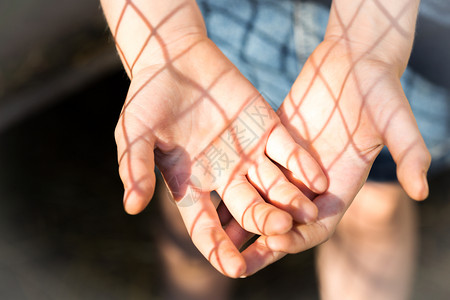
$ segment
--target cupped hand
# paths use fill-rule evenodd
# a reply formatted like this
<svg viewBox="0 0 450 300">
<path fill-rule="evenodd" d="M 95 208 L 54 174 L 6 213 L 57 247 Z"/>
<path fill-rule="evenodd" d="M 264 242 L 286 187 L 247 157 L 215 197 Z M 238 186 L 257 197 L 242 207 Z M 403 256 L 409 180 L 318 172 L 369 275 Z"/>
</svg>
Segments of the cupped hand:
<svg viewBox="0 0 450 300">
<path fill-rule="evenodd" d="M 115 132 L 119 162 L 119 172 L 125 188 L 124 205 L 127 212 L 135 214 L 143 210 L 150 200 L 154 191 L 155 179 L 155 162 L 161 172 L 178 207 L 192 240 L 205 257 L 223 274 L 233 277 L 241 276 L 247 270 L 245 258 L 239 253 L 238 246 L 225 232 L 218 217 L 216 208 L 210 200 L 210 191 L 217 191 L 237 224 L 246 231 L 266 236 L 287 234 L 291 229 L 293 222 L 304 224 L 314 221 L 317 216 L 317 207 L 291 183 L 283 175 L 275 163 L 289 170 L 297 180 L 315 193 L 325 192 L 328 183 L 320 167 L 310 154 L 296 143 L 281 124 L 280 120 L 260 94 L 207 38 L 191 36 L 182 42 L 176 51 L 170 51 L 172 56 L 166 55 L 164 63 L 143 68 L 133 75 L 128 95 Z M 265 183 L 265 198 L 261 196 L 259 186 Z"/>
<path fill-rule="evenodd" d="M 367 55 L 350 49 L 346 43 L 341 40 L 327 40 L 320 44 L 308 60 L 279 111 L 280 119 L 296 142 L 309 151 L 321 165 L 329 180 L 329 187 L 326 192 L 316 197 L 313 193 L 307 193 L 319 209 L 317 221 L 310 224 L 296 224 L 288 233 L 275 236 L 262 236 L 243 252 L 248 264 L 247 274 L 251 274 L 288 253 L 296 253 L 317 245 L 327 240 L 333 233 L 339 221 L 365 181 L 372 164 L 383 145 L 387 145 L 397 165 L 397 176 L 403 187 L 410 197 L 417 200 L 426 199 L 428 192 L 426 175 L 430 162 L 430 155 L 419 132 L 408 102 L 401 87 L 399 69 Z M 235 234 L 236 243 L 241 242 L 246 238 L 245 233 Z M 296 180 L 285 171 L 289 179 L 295 184 Z"/>
</svg>

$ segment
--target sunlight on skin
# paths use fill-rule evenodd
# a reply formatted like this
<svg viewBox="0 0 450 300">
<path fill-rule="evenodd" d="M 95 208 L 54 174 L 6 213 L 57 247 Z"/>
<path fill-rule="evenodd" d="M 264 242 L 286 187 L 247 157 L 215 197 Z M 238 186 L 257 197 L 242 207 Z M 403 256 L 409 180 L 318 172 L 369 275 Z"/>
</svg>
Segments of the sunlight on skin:
<svg viewBox="0 0 450 300">
<path fill-rule="evenodd" d="M 132 80 L 129 92 L 117 125 L 115 135 L 118 149 L 119 172 L 125 188 L 124 205 L 128 213 L 135 214 L 145 208 L 153 194 L 155 182 L 154 167 L 156 163 L 174 197 L 193 242 L 214 267 L 227 276 L 239 278 L 246 270 L 246 262 L 224 230 L 217 214 L 216 208 L 210 199 L 210 192 L 216 190 L 222 198 L 228 210 L 243 229 L 256 234 L 272 235 L 286 233 L 292 228 L 293 218 L 288 212 L 293 212 L 295 222 L 304 223 L 314 220 L 317 216 L 316 206 L 286 179 L 271 183 L 269 203 L 265 202 L 256 189 L 246 177 L 251 167 L 254 175 L 261 183 L 272 182 L 270 170 L 276 169 L 275 162 L 291 171 L 310 189 L 318 193 L 325 191 L 328 183 L 320 167 L 310 154 L 297 145 L 281 124 L 278 117 L 259 93 L 226 58 L 207 37 L 195 1 L 175 1 L 171 3 L 156 1 L 104 1 L 102 4 L 116 40 L 118 51 Z M 264 169 L 255 167 L 262 161 L 271 167 Z M 165 12 L 155 17 L 155 22 L 149 22 L 155 12 Z M 298 213 L 296 209 L 304 209 L 305 213 Z M 185 20 L 195 19 L 191 25 Z M 291 206 L 287 213 L 284 209 L 287 205 Z M 137 15 L 143 22 L 135 21 Z"/>
<path fill-rule="evenodd" d="M 407 0 L 400 5 L 396 3 L 390 11 L 398 22 L 391 24 L 392 17 L 385 17 L 386 27 L 377 24 L 378 28 L 373 30 L 373 43 L 358 43 L 353 40 L 355 35 L 349 36 L 352 27 L 366 8 L 374 9 L 368 3 L 372 1 L 355 2 L 354 17 L 346 13 L 341 1 L 335 1 L 332 10 L 326 38 L 316 49 L 306 63 L 279 111 L 282 122 L 296 141 L 312 154 L 321 164 L 329 180 L 329 190 L 313 199 L 319 211 L 317 222 L 310 224 L 297 224 L 288 234 L 266 237 L 262 236 L 243 253 L 248 263 L 248 275 L 279 259 L 288 253 L 296 253 L 315 246 L 327 240 L 333 233 L 339 221 L 365 181 L 371 166 L 383 145 L 387 145 L 397 165 L 397 173 L 400 183 L 412 199 L 421 200 L 427 197 L 428 191 L 426 175 L 430 162 L 430 156 L 418 129 L 415 120 L 401 86 L 399 79 L 409 57 L 414 29 L 410 19 L 417 14 L 417 1 Z M 384 45 L 389 45 L 386 38 L 392 38 L 400 44 L 398 50 L 407 52 L 394 53 L 385 61 L 386 55 L 379 54 Z M 404 28 L 399 34 L 394 33 L 399 27 Z M 381 1 L 373 1 L 379 7 Z"/>
<path fill-rule="evenodd" d="M 384 144 L 388 146 L 397 163 L 399 180 L 412 199 L 424 199 L 428 192 L 426 174 L 430 159 L 399 81 L 411 51 L 418 0 L 404 0 L 392 3 L 386 0 L 357 1 L 334 0 L 327 35 L 310 57 L 278 113 L 279 117 L 269 115 L 261 129 L 255 121 L 267 105 L 255 89 L 207 38 L 200 12 L 194 0 L 160 1 L 113 1 L 103 0 L 102 4 L 116 40 L 118 51 L 132 80 L 129 93 L 116 130 L 121 177 L 125 187 L 124 207 L 131 214 L 140 212 L 148 203 L 154 190 L 154 166 L 156 162 L 173 194 L 194 243 L 218 270 L 231 277 L 253 273 L 288 253 L 295 253 L 317 245 L 330 237 L 343 214 L 365 181 L 372 163 Z M 229 221 L 221 223 L 208 194 L 215 189 L 223 199 L 225 206 L 219 206 L 219 213 Z M 248 231 L 263 235 L 240 255 L 238 249 L 250 236 Z M 324 170 L 329 181 L 329 188 L 321 170 L 313 156 Z M 273 170 L 280 166 L 282 173 Z M 291 230 L 292 218 L 295 222 Z"/>
</svg>

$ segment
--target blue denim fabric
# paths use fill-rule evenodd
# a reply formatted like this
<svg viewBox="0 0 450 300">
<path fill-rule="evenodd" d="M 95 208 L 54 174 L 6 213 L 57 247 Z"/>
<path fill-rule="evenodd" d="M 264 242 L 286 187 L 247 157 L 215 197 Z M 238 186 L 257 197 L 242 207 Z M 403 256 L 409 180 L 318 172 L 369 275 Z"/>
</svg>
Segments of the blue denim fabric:
<svg viewBox="0 0 450 300">
<path fill-rule="evenodd" d="M 433 158 L 430 174 L 432 175 L 450 166 L 450 85 L 443 87 L 432 83 L 417 72 L 408 67 L 401 79 L 402 86 L 409 101 L 421 132 Z M 328 19 L 329 10 L 326 6 L 318 4 L 314 1 L 302 1 L 295 4 L 295 28 L 296 48 L 299 61 L 303 64 L 324 36 Z M 386 146 L 379 155 L 372 168 L 369 179 L 379 181 L 396 181 L 396 166 Z M 421 9 L 429 14 L 440 4 L 441 8 L 446 7 L 449 20 L 450 18 L 450 3 L 446 4 L 439 0 L 423 0 Z M 450 28 L 443 24 L 440 29 L 450 37 Z"/>
<path fill-rule="evenodd" d="M 420 9 L 419 7 L 420 14 L 427 18 L 433 19 L 434 21 L 439 23 L 444 26 L 450 27 L 450 1 L 446 0 L 421 0 Z"/>
<path fill-rule="evenodd" d="M 261 0 L 257 1 L 247 0 L 198 0 L 198 4 L 204 16 L 209 36 L 223 52 L 227 56 L 264 96 L 274 109 L 278 108 L 289 91 L 299 72 L 299 65 L 295 49 L 293 33 L 293 5 L 292 1 Z"/>
<path fill-rule="evenodd" d="M 241 0 L 197 0 L 204 16 L 209 36 L 227 56 L 265 97 L 275 110 L 279 107 L 290 89 L 306 59 L 323 38 L 325 32 L 329 12 L 327 7 L 314 1 Z M 412 108 L 421 132 L 433 158 L 431 173 L 450 167 L 450 99 L 449 86 L 441 87 L 432 83 L 415 71 L 408 67 L 401 81 Z M 374 164 L 368 179 L 382 181 L 396 180 L 395 164 L 385 147 Z M 439 0 L 424 0 L 422 10 L 429 14 L 433 14 L 433 8 L 450 6 Z M 444 22 L 443 29 L 450 33 Z M 438 17 L 443 20 L 442 9 Z"/>
</svg>

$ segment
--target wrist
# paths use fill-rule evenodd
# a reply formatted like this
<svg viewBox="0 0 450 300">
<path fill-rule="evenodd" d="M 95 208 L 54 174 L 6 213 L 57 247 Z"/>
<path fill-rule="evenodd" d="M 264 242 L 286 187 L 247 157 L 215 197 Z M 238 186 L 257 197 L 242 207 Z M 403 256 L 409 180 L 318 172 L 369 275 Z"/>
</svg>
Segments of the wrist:
<svg viewBox="0 0 450 300">
<path fill-rule="evenodd" d="M 322 43 L 330 45 L 333 49 L 330 55 L 335 59 L 343 58 L 351 64 L 355 65 L 364 63 L 365 62 L 370 62 L 370 64 L 376 64 L 391 69 L 400 78 L 406 68 L 409 59 L 410 51 L 401 52 L 393 44 L 383 45 L 376 49 L 371 49 L 371 47 L 364 42 L 360 42 L 356 40 L 349 40 L 339 36 L 327 35 Z"/>
<path fill-rule="evenodd" d="M 333 40 L 343 44 L 349 52 L 353 52 L 368 59 L 376 60 L 391 66 L 396 69 L 402 74 L 408 62 L 412 47 L 419 1 L 417 0 L 403 0 L 393 1 L 389 0 L 367 1 L 341 0 L 334 0 L 330 13 L 329 21 L 325 37 L 325 40 Z"/>
<path fill-rule="evenodd" d="M 122 0 L 102 0 L 102 6 L 116 44 L 120 57 L 129 76 L 132 77 L 137 70 L 145 67 L 170 61 L 182 51 L 182 43 L 186 44 L 197 39 L 206 38 L 206 28 L 200 11 L 195 0 L 173 0 L 169 1 L 151 0 L 136 0 L 132 1 Z"/>
<path fill-rule="evenodd" d="M 209 41 L 208 37 L 203 33 L 191 31 L 191 32 L 184 31 L 183 33 L 179 32 L 172 35 L 167 35 L 164 41 L 155 45 L 150 45 L 144 49 L 135 64 L 130 66 L 130 75 L 133 77 L 149 68 L 162 67 L 170 65 L 174 66 L 178 66 L 186 61 L 186 57 L 190 56 L 193 49 L 199 45 Z"/>
<path fill-rule="evenodd" d="M 309 60 L 315 69 L 320 72 L 327 75 L 323 75 L 328 83 L 334 82 L 344 74 L 353 74 L 352 76 L 356 75 L 360 78 L 370 77 L 374 74 L 385 74 L 381 77 L 400 78 L 402 74 L 399 70 L 398 65 L 388 62 L 384 59 L 372 54 L 368 54 L 355 47 L 349 47 L 347 42 L 333 38 L 328 38 L 323 41 L 319 45 L 310 56 Z"/>
</svg>

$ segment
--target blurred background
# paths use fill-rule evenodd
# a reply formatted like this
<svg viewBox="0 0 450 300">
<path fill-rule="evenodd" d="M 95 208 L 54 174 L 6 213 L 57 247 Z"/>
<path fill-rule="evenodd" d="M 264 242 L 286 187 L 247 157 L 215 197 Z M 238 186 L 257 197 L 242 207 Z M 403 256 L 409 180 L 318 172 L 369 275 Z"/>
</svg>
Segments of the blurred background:
<svg viewBox="0 0 450 300">
<path fill-rule="evenodd" d="M 113 131 L 128 87 L 129 81 L 121 66 L 98 2 L 90 0 L 69 1 L 65 0 L 19 0 L 0 2 L 0 299 L 161 299 L 161 267 L 153 232 L 159 221 L 154 201 L 144 213 L 137 216 L 125 215 L 122 206 L 122 188 L 118 175 Z M 419 204 L 421 242 L 419 267 L 414 290 L 414 299 L 448 299 L 450 292 L 450 196 L 450 171 L 431 179 L 431 194 L 428 200 Z M 269 299 L 281 297 L 287 299 L 317 299 L 313 251 L 290 256 L 250 278 L 237 281 L 233 294 L 235 299 Z M 422 18 L 419 22 L 418 39 L 429 40 L 425 45 L 432 49 L 433 43 L 449 41 L 433 39 L 433 21 Z M 423 64 L 424 47 L 415 49 L 411 61 L 417 65 Z M 449 65 L 439 64 L 450 71 Z"/>
</svg>

